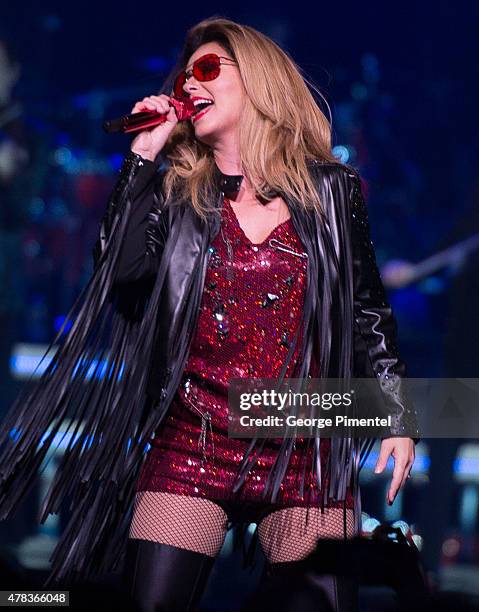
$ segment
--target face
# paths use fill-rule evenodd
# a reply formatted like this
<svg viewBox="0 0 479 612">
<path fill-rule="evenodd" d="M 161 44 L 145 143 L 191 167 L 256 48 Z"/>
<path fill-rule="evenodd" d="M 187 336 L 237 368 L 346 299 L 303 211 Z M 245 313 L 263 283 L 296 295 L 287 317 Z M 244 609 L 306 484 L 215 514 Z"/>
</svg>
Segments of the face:
<svg viewBox="0 0 479 612">
<path fill-rule="evenodd" d="M 184 94 L 191 98 L 202 97 L 213 100 L 213 104 L 208 107 L 206 112 L 200 111 L 196 120 L 195 115 L 189 120 L 194 128 L 196 137 L 206 144 L 212 146 L 219 141 L 235 134 L 238 128 L 241 111 L 245 95 L 244 87 L 240 75 L 237 64 L 228 63 L 221 63 L 219 76 L 214 80 L 202 82 L 197 80 L 192 73 L 183 86 Z M 212 42 L 201 45 L 190 57 L 186 66 L 186 72 L 191 70 L 195 60 L 208 53 L 215 53 L 220 56 L 231 57 L 219 44 Z"/>
</svg>

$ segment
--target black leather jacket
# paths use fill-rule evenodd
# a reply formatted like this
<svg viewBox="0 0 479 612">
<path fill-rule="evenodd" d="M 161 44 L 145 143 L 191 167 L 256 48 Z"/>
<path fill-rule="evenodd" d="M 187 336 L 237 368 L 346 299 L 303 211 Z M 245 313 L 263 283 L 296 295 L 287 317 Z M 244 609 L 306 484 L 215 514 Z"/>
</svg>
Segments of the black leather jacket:
<svg viewBox="0 0 479 612">
<path fill-rule="evenodd" d="M 402 391 L 401 379 L 406 376 L 406 365 L 399 355 L 396 343 L 397 325 L 380 276 L 371 239 L 366 205 L 362 195 L 359 176 L 354 169 L 339 163 L 313 162 L 310 167 L 319 184 L 326 221 L 326 231 L 322 233 L 310 215 L 287 200 L 294 225 L 307 250 L 311 269 L 323 277 L 322 287 L 329 301 L 322 301 L 323 316 L 320 344 L 322 361 L 326 366 L 320 375 L 336 378 L 350 374 L 360 378 L 377 378 L 384 394 L 389 394 L 388 405 L 393 406 L 394 424 L 390 435 L 408 435 L 418 442 L 415 410 Z M 157 399 L 166 397 L 168 384 L 173 378 L 177 384 L 181 375 L 181 365 L 175 358 L 174 347 L 186 336 L 191 337 L 192 331 L 181 325 L 186 300 L 193 301 L 201 296 L 209 255 L 207 248 L 220 228 L 214 219 L 209 226 L 200 223 L 189 205 L 169 206 L 166 211 L 160 188 L 164 170 L 154 163 L 130 153 L 124 165 L 118 184 L 101 224 L 100 235 L 93 251 L 95 266 L 104 249 L 116 210 L 116 202 L 124 187 L 123 183 L 129 180 L 132 209 L 121 252 L 115 282 L 127 285 L 153 276 L 157 273 L 166 240 L 182 211 L 182 222 L 168 268 L 158 320 L 158 337 L 152 359 L 148 389 L 150 395 Z M 322 288 L 317 278 L 310 278 L 308 293 L 312 294 Z M 217 180 L 218 190 L 214 196 L 218 208 L 222 205 L 223 196 Z M 349 301 L 352 306 L 352 318 L 348 319 Z M 317 260 L 323 257 L 323 265 Z M 327 318 L 327 330 L 323 321 Z"/>
<path fill-rule="evenodd" d="M 50 447 L 69 433 L 69 441 L 41 508 L 41 522 L 73 495 L 71 517 L 52 556 L 52 570 L 45 587 L 64 577 L 87 577 L 99 571 L 116 571 L 125 551 L 137 480 L 145 457 L 145 447 L 160 424 L 179 385 L 197 321 L 210 252 L 209 247 L 220 228 L 221 215 L 214 214 L 203 222 L 188 202 L 163 200 L 161 188 L 164 169 L 133 154 L 127 156 L 100 226 L 100 234 L 93 251 L 95 267 L 91 279 L 67 317 L 71 325 L 53 340 L 59 346 L 39 382 L 18 398 L 6 416 L 0 436 L 0 520 L 12 515 L 28 492 L 34 476 Z M 357 171 L 345 165 L 315 161 L 308 165 L 320 197 L 323 212 L 307 211 L 285 197 L 296 231 L 308 255 L 307 284 L 302 314 L 304 334 L 298 379 L 308 377 L 313 365 L 319 364 L 318 378 L 375 378 L 393 417 L 390 435 L 409 436 L 418 442 L 415 412 L 405 393 L 406 366 L 396 351 L 396 323 L 379 274 L 370 237 L 367 212 Z M 375 439 L 332 436 L 329 459 L 322 474 L 320 466 L 320 428 L 310 440 L 314 450 L 312 468 L 326 504 L 329 498 L 344 502 L 349 485 L 353 493 L 355 533 L 359 533 L 361 524 L 359 470 Z M 276 502 L 295 438 L 285 434 L 264 488 L 264 498 Z M 245 453 L 232 491 L 239 491 L 258 457 L 264 440 L 254 438 Z M 219 179 L 210 197 L 216 213 L 221 212 L 223 196 Z M 295 346 L 293 341 L 278 379 L 282 379 Z M 304 481 L 299 474 L 299 495 L 304 495 Z"/>
</svg>

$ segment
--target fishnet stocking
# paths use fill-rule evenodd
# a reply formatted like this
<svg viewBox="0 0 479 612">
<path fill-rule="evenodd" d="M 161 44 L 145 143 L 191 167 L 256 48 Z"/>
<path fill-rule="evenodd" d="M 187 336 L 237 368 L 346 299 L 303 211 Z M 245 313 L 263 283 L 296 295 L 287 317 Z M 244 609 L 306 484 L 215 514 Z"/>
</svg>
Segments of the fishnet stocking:
<svg viewBox="0 0 479 612">
<path fill-rule="evenodd" d="M 129 533 L 129 538 L 143 539 L 166 544 L 202 553 L 214 557 L 220 552 L 227 532 L 227 515 L 221 507 L 210 500 L 182 495 L 162 492 L 141 491 L 136 493 L 134 511 Z"/>
<path fill-rule="evenodd" d="M 265 555 L 270 563 L 275 563 L 302 560 L 315 550 L 318 538 L 344 538 L 343 513 L 343 508 L 325 508 L 323 515 L 319 507 L 311 507 L 307 517 L 308 507 L 292 507 L 275 511 L 264 518 L 258 525 L 258 536 Z M 354 537 L 353 509 L 346 509 L 346 538 Z"/>
<path fill-rule="evenodd" d="M 227 530 L 228 518 L 222 507 L 210 500 L 171 493 L 143 491 L 136 493 L 134 509 L 128 538 L 142 539 L 166 544 L 216 557 L 222 548 Z M 258 525 L 258 535 L 263 550 L 270 563 L 275 563 L 300 560 L 315 550 L 319 538 L 342 538 L 344 530 L 343 523 L 343 510 L 339 508 L 325 508 L 323 514 L 319 507 L 292 507 L 275 511 L 265 517 Z M 353 509 L 346 509 L 346 538 L 354 537 Z"/>
</svg>

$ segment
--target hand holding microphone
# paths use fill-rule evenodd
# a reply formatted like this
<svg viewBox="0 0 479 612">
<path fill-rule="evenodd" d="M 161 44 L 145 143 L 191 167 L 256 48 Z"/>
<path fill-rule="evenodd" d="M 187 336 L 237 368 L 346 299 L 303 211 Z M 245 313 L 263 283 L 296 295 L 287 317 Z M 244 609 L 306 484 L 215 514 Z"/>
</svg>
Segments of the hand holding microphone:
<svg viewBox="0 0 479 612">
<path fill-rule="evenodd" d="M 135 104 L 130 114 L 115 120 L 105 122 L 103 126 L 106 132 L 121 131 L 125 133 L 142 130 L 131 143 L 131 150 L 146 159 L 153 161 L 164 146 L 171 132 L 179 120 L 185 120 L 190 118 L 196 110 L 191 100 L 187 98 L 180 100 L 163 94 L 146 97 Z"/>
</svg>

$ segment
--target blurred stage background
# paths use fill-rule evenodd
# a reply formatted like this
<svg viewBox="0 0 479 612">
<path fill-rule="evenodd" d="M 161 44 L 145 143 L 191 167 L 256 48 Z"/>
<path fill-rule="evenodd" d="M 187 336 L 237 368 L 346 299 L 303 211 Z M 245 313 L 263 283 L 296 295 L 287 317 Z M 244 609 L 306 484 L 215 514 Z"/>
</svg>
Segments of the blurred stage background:
<svg viewBox="0 0 479 612">
<path fill-rule="evenodd" d="M 153 93 L 175 60 L 187 28 L 203 18 L 217 14 L 258 28 L 284 47 L 321 89 L 332 109 L 335 155 L 359 168 L 364 181 L 376 254 L 399 325 L 399 347 L 411 377 L 476 377 L 478 373 L 479 319 L 478 297 L 479 259 L 479 150 L 477 134 L 479 5 L 472 2 L 429 1 L 418 3 L 351 2 L 278 5 L 273 2 L 215 3 L 121 6 L 108 2 L 67 3 L 53 0 L 39 3 L 10 3 L 0 8 L 0 413 L 4 413 L 35 367 L 91 273 L 91 251 L 116 173 L 129 146 L 129 136 L 106 136 L 101 128 L 102 120 L 128 113 L 136 100 Z M 414 531 L 430 581 L 439 589 L 462 591 L 473 599 L 479 597 L 479 441 L 422 440 L 409 484 L 390 508 L 384 502 L 391 471 L 379 476 L 371 474 L 377 455 L 374 451 L 362 473 L 364 512 L 380 521 L 404 520 Z M 40 525 L 36 521 L 37 504 L 51 477 L 52 464 L 16 517 L 0 524 L 2 552 L 31 572 L 44 572 L 64 520 L 61 514 Z M 255 575 L 242 574 L 227 539 L 206 598 L 211 609 L 227 610 L 254 586 Z M 400 272 L 476 235 L 464 248 L 455 248 L 423 265 L 418 279 L 400 286 Z"/>
</svg>

